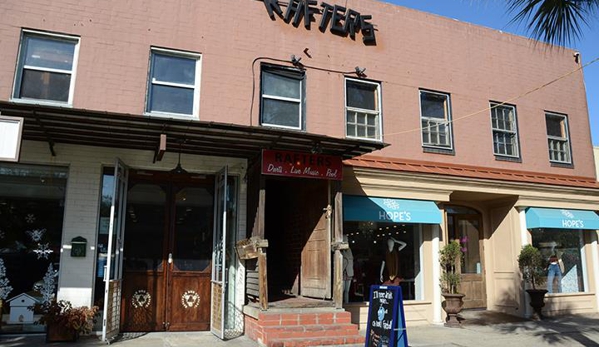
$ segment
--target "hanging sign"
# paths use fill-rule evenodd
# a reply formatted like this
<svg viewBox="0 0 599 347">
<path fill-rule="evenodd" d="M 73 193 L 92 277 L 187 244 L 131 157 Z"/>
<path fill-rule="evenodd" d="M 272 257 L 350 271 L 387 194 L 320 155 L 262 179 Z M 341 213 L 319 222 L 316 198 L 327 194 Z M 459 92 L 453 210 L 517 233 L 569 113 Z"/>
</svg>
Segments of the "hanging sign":
<svg viewBox="0 0 599 347">
<path fill-rule="evenodd" d="M 407 335 L 406 331 L 401 286 L 384 286 L 372 285 L 368 313 L 365 347 L 408 347 Z"/>
<path fill-rule="evenodd" d="M 313 14 L 320 14 L 319 29 L 323 32 L 329 27 L 332 33 L 343 36 L 349 35 L 353 40 L 357 31 L 362 32 L 362 39 L 365 44 L 372 44 L 376 43 L 374 26 L 368 21 L 373 17 L 370 15 L 365 15 L 351 9 L 338 5 L 331 5 L 325 2 L 321 2 L 319 7 L 316 0 L 288 0 L 287 8 L 284 14 L 279 0 L 262 0 L 270 17 L 274 19 L 274 13 L 283 18 L 286 23 L 292 23 L 296 28 L 303 19 L 304 25 L 309 30 L 311 26 L 311 22 L 316 21 Z"/>
<path fill-rule="evenodd" d="M 311 178 L 337 180 L 342 180 L 342 161 L 341 157 L 326 155 L 285 151 L 273 150 L 263 150 L 262 155 L 262 174 L 291 177 Z"/>
<path fill-rule="evenodd" d="M 0 161 L 18 162 L 19 158 L 23 125 L 24 119 L 19 117 L 0 116 Z"/>
</svg>

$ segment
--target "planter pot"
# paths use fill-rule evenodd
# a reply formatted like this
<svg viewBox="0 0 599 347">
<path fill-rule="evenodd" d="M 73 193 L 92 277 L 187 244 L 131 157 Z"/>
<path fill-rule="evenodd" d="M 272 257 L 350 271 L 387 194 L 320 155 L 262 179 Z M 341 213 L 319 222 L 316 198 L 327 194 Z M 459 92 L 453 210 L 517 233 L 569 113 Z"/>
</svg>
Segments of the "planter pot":
<svg viewBox="0 0 599 347">
<path fill-rule="evenodd" d="M 545 295 L 548 291 L 543 289 L 527 289 L 526 291 L 529 295 L 530 301 L 530 305 L 533 309 L 533 314 L 532 319 L 539 320 L 543 319 L 542 309 L 545 305 L 544 299 Z"/>
<path fill-rule="evenodd" d="M 457 294 L 441 293 L 445 300 L 442 304 L 443 308 L 447 314 L 445 326 L 450 327 L 461 327 L 461 324 L 457 317 L 462 310 L 463 306 L 463 300 L 464 294 Z"/>
<path fill-rule="evenodd" d="M 73 342 L 78 340 L 79 334 L 73 329 L 64 327 L 63 325 L 55 324 L 48 324 L 46 328 L 46 342 Z"/>
</svg>

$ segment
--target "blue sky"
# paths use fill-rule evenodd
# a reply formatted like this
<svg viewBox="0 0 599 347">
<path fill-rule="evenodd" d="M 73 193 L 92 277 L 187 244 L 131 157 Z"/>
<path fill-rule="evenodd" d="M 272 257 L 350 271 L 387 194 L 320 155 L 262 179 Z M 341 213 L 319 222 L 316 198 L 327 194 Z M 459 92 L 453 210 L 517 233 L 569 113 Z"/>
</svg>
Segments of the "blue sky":
<svg viewBox="0 0 599 347">
<path fill-rule="evenodd" d="M 511 33 L 527 36 L 524 24 L 510 24 L 511 15 L 507 13 L 506 1 L 502 0 L 382 0 L 382 1 L 399 5 L 456 19 L 462 21 L 500 30 Z M 599 146 L 599 60 L 585 68 L 584 73 L 593 142 L 594 146 Z M 582 63 L 585 64 L 599 57 L 599 12 L 596 17 L 589 20 L 589 27 L 585 27 L 582 38 L 568 46 L 580 52 L 582 57 Z M 547 75 L 547 80 L 552 80 L 555 76 Z"/>
</svg>

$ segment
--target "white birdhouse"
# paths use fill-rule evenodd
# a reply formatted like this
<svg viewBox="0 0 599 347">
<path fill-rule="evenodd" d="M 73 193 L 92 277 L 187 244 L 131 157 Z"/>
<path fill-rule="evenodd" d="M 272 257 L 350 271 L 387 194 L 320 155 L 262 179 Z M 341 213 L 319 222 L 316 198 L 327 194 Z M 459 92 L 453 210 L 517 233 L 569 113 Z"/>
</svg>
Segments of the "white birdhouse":
<svg viewBox="0 0 599 347">
<path fill-rule="evenodd" d="M 10 312 L 8 324 L 29 324 L 34 323 L 33 314 L 33 310 L 28 309 L 41 301 L 37 298 L 32 296 L 26 293 L 22 293 L 6 301 L 10 304 Z"/>
</svg>

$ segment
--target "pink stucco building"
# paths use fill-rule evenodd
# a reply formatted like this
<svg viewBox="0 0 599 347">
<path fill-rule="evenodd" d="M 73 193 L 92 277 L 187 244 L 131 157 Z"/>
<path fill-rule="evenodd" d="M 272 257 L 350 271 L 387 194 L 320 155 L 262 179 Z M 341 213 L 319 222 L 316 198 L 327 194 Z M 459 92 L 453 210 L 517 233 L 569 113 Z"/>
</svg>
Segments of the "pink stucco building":
<svg viewBox="0 0 599 347">
<path fill-rule="evenodd" d="M 9 0 L 0 3 L 0 119 L 6 139 L 0 157 L 0 214 L 0 252 L 11 288 L 5 299 L 33 291 L 48 300 L 54 295 L 78 305 L 99 305 L 105 320 L 97 329 L 108 340 L 120 331 L 182 331 L 211 330 L 223 339 L 245 334 L 267 346 L 303 339 L 306 344 L 340 344 L 364 341 L 358 329 L 384 334 L 367 326 L 370 286 L 385 283 L 401 286 L 407 325 L 443 323 L 439 251 L 449 240 L 458 240 L 464 253 L 460 278 L 465 307 L 531 316 L 516 259 L 523 244 L 534 244 L 546 259 L 556 254 L 565 266 L 558 272 L 547 273 L 546 315 L 598 312 L 599 260 L 597 240 L 599 198 L 580 55 L 514 35 L 373 0 L 339 2 L 262 0 L 127 2 Z M 22 263 L 33 269 L 23 275 Z"/>
</svg>

